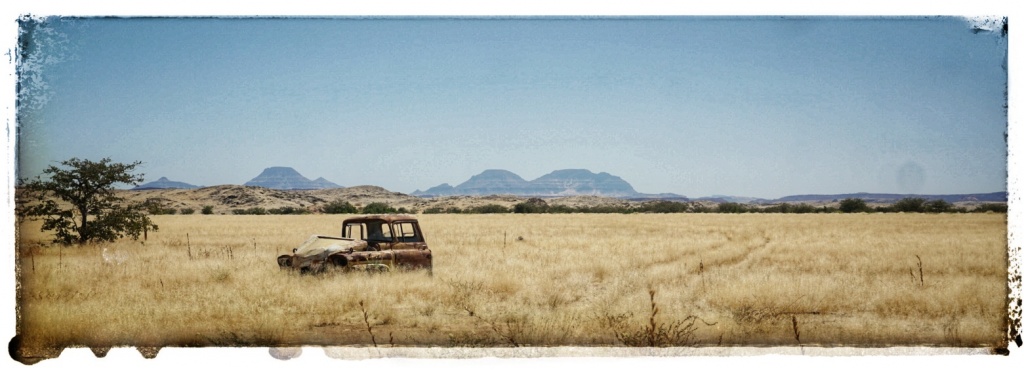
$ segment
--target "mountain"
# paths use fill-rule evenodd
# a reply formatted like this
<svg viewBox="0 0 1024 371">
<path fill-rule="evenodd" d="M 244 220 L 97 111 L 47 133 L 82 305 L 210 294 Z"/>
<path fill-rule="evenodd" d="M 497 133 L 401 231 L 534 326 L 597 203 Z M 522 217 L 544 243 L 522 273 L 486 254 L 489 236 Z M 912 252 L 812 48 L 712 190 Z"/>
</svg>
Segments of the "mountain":
<svg viewBox="0 0 1024 371">
<path fill-rule="evenodd" d="M 320 187 L 314 189 L 324 189 L 339 188 L 343 188 L 339 185 L 334 183 L 327 180 L 322 177 L 320 177 L 312 181 L 312 183 Z"/>
<path fill-rule="evenodd" d="M 133 190 L 160 189 L 192 189 L 199 188 L 198 186 L 182 182 L 172 181 L 165 177 L 161 177 L 156 181 L 151 182 L 140 185 L 131 189 Z"/>
<path fill-rule="evenodd" d="M 472 177 L 465 182 L 453 187 L 446 183 L 431 188 L 425 191 L 416 191 L 411 195 L 428 197 L 458 195 L 505 195 L 551 197 L 587 195 L 611 197 L 645 199 L 659 198 L 685 199 L 684 196 L 673 194 L 648 195 L 636 192 L 631 185 L 620 177 L 603 172 L 597 174 L 585 169 L 569 169 L 557 170 L 528 182 L 516 174 L 506 170 L 490 169 Z"/>
<path fill-rule="evenodd" d="M 554 171 L 530 182 L 529 189 L 533 195 L 548 196 L 589 195 L 595 195 L 617 197 L 628 197 L 638 195 L 631 185 L 619 177 L 603 172 L 596 174 L 584 169 L 566 169 Z"/>
<path fill-rule="evenodd" d="M 244 184 L 246 186 L 254 186 L 282 190 L 302 190 L 317 189 L 340 188 L 341 186 L 321 178 L 315 180 L 310 180 L 299 173 L 291 167 L 271 167 L 263 170 L 261 174 Z"/>
<path fill-rule="evenodd" d="M 967 202 L 971 201 L 982 202 L 1007 202 L 1008 198 L 1008 192 L 992 192 L 994 193 L 971 194 L 933 195 L 899 194 L 861 193 L 823 195 L 798 195 L 788 196 L 774 200 L 773 202 L 806 202 L 823 201 L 827 202 L 840 200 L 848 198 L 858 198 L 868 202 L 877 202 L 881 203 L 894 202 L 904 198 L 922 198 L 928 200 L 943 200 L 947 202 Z"/>
<path fill-rule="evenodd" d="M 453 188 L 457 194 L 462 195 L 521 194 L 530 193 L 530 183 L 519 176 L 509 171 L 503 170 L 490 169 L 472 177 L 465 182 Z"/>
<path fill-rule="evenodd" d="M 425 191 L 416 190 L 410 194 L 416 196 L 438 196 L 455 195 L 455 188 L 447 183 L 443 183 L 443 184 L 430 188 Z"/>
</svg>

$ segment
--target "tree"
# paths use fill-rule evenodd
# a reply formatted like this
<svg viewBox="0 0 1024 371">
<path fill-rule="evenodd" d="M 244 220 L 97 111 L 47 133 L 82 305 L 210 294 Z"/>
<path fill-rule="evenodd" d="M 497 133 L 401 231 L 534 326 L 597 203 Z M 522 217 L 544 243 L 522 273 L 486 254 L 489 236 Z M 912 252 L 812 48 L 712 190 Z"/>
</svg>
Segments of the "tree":
<svg viewBox="0 0 1024 371">
<path fill-rule="evenodd" d="M 136 239 L 146 228 L 157 231 L 157 227 L 143 212 L 142 204 L 127 204 L 124 199 L 115 195 L 113 185 L 119 184 L 137 185 L 143 181 L 143 175 L 131 174 L 141 162 L 126 164 L 112 162 L 108 157 L 96 162 L 72 158 L 60 163 L 60 167 L 52 165 L 43 171 L 48 180 L 38 176 L 30 181 L 22 181 L 23 194 L 27 200 L 19 215 L 43 220 L 42 231 L 55 231 L 54 242 L 64 244 L 111 241 L 127 236 Z M 62 205 L 58 200 L 71 206 Z"/>
<path fill-rule="evenodd" d="M 849 198 L 843 199 L 840 203 L 839 210 L 844 213 L 853 213 L 866 212 L 870 210 L 866 203 L 863 199 L 857 198 Z"/>
</svg>

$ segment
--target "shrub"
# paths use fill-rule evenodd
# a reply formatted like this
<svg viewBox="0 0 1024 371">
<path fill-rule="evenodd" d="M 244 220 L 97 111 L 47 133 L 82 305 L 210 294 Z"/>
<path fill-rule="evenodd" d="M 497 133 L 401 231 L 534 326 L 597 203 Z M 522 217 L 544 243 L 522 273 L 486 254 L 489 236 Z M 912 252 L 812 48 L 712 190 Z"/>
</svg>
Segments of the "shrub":
<svg viewBox="0 0 1024 371">
<path fill-rule="evenodd" d="M 439 214 L 444 213 L 444 209 L 440 207 L 432 207 L 425 209 L 422 214 Z"/>
<path fill-rule="evenodd" d="M 818 210 L 814 206 L 803 203 L 799 203 L 801 204 L 794 205 L 791 210 L 792 213 L 802 214 L 807 213 L 814 213 Z"/>
<path fill-rule="evenodd" d="M 769 206 L 762 209 L 761 211 L 765 213 L 787 213 L 792 212 L 793 206 L 787 203 L 781 203 L 781 204 Z"/>
<path fill-rule="evenodd" d="M 182 208 L 179 212 L 183 215 L 189 215 L 194 214 L 195 210 L 192 208 Z"/>
<path fill-rule="evenodd" d="M 294 207 L 290 206 L 283 207 L 277 208 L 267 210 L 267 213 L 277 215 L 307 214 L 310 212 L 303 208 Z"/>
<path fill-rule="evenodd" d="M 146 210 L 148 214 L 153 215 L 174 215 L 177 211 L 176 209 L 169 207 L 165 207 L 159 199 L 150 199 L 145 201 L 142 205 Z"/>
<path fill-rule="evenodd" d="M 952 211 L 953 205 L 941 199 L 937 199 L 931 201 L 925 202 L 923 206 L 924 211 L 931 213 L 940 213 Z"/>
<path fill-rule="evenodd" d="M 398 211 L 386 203 L 377 202 L 373 202 L 364 206 L 361 212 L 365 214 L 382 214 L 395 213 Z"/>
<path fill-rule="evenodd" d="M 209 215 L 213 214 L 213 206 L 209 205 L 206 205 L 202 207 L 201 213 L 204 215 Z"/>
<path fill-rule="evenodd" d="M 722 213 L 744 213 L 749 212 L 749 208 L 745 205 L 733 202 L 726 202 L 718 204 L 717 208 L 717 212 Z"/>
<path fill-rule="evenodd" d="M 1006 213 L 1008 209 L 1006 204 L 994 203 L 986 203 L 980 205 L 971 211 L 976 212 L 990 212 L 988 211 L 999 213 Z"/>
<path fill-rule="evenodd" d="M 871 210 L 863 199 L 857 198 L 847 198 L 840 202 L 839 210 L 844 213 L 853 213 L 866 212 Z"/>
<path fill-rule="evenodd" d="M 660 200 L 662 201 L 656 201 L 643 203 L 637 210 L 638 212 L 649 213 L 683 213 L 689 210 L 689 205 L 685 203 L 679 202 Z"/>
<path fill-rule="evenodd" d="M 539 198 L 531 198 L 526 201 L 513 206 L 513 212 L 518 213 L 544 213 L 548 212 L 548 204 L 543 200 Z"/>
<path fill-rule="evenodd" d="M 324 205 L 321 209 L 323 213 L 332 214 L 354 214 L 358 212 L 357 208 L 347 201 L 336 200 Z"/>
<path fill-rule="evenodd" d="M 504 206 L 493 204 L 484 205 L 469 208 L 465 211 L 466 213 L 481 214 L 507 213 L 509 213 L 510 209 Z"/>
<path fill-rule="evenodd" d="M 905 198 L 896 202 L 892 207 L 894 211 L 899 212 L 924 212 L 924 205 L 926 201 L 922 198 Z"/>
<path fill-rule="evenodd" d="M 614 213 L 626 214 L 634 212 L 634 210 L 626 206 L 603 206 L 585 207 L 576 208 L 576 212 L 587 213 L 603 213 L 607 214 Z"/>
<path fill-rule="evenodd" d="M 266 209 L 259 207 L 254 207 L 247 209 L 232 209 L 232 213 L 236 215 L 265 215 L 269 213 Z"/>
</svg>

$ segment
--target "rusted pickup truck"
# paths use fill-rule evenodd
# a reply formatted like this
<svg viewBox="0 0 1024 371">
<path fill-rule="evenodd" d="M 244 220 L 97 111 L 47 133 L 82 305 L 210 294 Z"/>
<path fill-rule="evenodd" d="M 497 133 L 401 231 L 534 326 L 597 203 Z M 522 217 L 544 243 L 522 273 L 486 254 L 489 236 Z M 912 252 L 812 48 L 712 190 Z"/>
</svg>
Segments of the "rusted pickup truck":
<svg viewBox="0 0 1024 371">
<path fill-rule="evenodd" d="M 320 273 L 330 269 L 351 270 L 388 271 L 399 269 L 421 269 L 432 270 L 432 257 L 431 252 L 424 239 L 417 219 L 409 215 L 369 215 L 343 220 L 341 237 L 313 235 L 300 246 L 294 249 L 292 255 L 281 255 L 276 259 L 280 267 L 294 269 L 304 273 Z"/>
</svg>

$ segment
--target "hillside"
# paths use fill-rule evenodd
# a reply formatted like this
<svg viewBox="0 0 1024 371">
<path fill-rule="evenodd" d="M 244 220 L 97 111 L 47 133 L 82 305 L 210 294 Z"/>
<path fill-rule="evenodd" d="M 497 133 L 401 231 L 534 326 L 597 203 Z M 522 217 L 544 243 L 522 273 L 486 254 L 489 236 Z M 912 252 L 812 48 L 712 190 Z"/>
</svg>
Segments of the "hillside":
<svg viewBox="0 0 1024 371">
<path fill-rule="evenodd" d="M 164 207 L 177 209 L 191 208 L 197 213 L 205 206 L 212 206 L 214 214 L 231 214 L 232 210 L 259 207 L 266 209 L 292 207 L 315 211 L 334 200 L 348 202 L 358 207 L 377 202 L 386 203 L 393 207 L 420 211 L 434 207 L 446 208 L 456 207 L 462 209 L 493 204 L 511 207 L 518 203 L 526 201 L 529 197 L 489 195 L 485 196 L 467 196 L 461 195 L 424 198 L 391 191 L 377 186 L 357 186 L 345 188 L 310 190 L 278 190 L 260 187 L 228 185 L 193 189 L 165 189 L 117 190 L 118 195 L 132 202 L 156 202 Z M 632 204 L 639 203 L 610 197 L 590 196 L 571 196 L 547 199 L 548 203 L 553 205 L 584 206 L 599 206 Z"/>
</svg>

